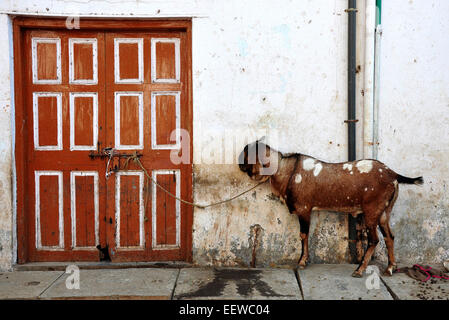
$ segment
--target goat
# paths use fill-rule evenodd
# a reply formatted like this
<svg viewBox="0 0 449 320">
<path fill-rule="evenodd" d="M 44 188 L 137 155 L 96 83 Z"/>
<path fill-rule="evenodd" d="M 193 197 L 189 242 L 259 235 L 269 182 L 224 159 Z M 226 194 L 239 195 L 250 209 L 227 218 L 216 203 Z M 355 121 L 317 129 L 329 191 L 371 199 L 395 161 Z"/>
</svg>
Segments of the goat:
<svg viewBox="0 0 449 320">
<path fill-rule="evenodd" d="M 358 268 L 353 272 L 352 276 L 361 277 L 371 259 L 374 250 L 379 241 L 377 231 L 377 225 L 383 234 L 388 253 L 388 266 L 385 272 L 389 276 L 397 269 L 394 254 L 394 237 L 389 224 L 390 214 L 398 195 L 398 183 L 415 184 L 423 184 L 423 177 L 409 178 L 396 173 L 380 161 L 369 159 L 339 163 L 328 163 L 300 153 L 284 154 L 273 149 L 259 140 L 246 146 L 239 156 L 239 168 L 255 181 L 270 180 L 272 192 L 286 204 L 290 213 L 297 215 L 299 219 L 302 250 L 298 265 L 300 269 L 305 268 L 308 261 L 308 237 L 311 214 L 312 210 L 329 210 L 353 214 L 354 218 L 359 214 L 364 214 L 365 222 L 368 232 L 368 247 Z"/>
</svg>

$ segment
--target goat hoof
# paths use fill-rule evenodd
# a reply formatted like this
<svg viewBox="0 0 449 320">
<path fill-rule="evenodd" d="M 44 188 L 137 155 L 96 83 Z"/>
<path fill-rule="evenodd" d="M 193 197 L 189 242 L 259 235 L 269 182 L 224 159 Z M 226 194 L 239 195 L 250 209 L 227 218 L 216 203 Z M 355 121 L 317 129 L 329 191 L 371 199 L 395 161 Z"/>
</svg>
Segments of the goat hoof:
<svg viewBox="0 0 449 320">
<path fill-rule="evenodd" d="M 352 277 L 358 278 L 362 278 L 363 276 L 363 274 L 361 272 L 355 271 L 352 273 Z"/>
<path fill-rule="evenodd" d="M 298 265 L 298 269 L 302 270 L 306 268 L 306 263 L 299 263 Z"/>
<path fill-rule="evenodd" d="M 393 275 L 394 271 L 396 271 L 397 267 L 395 266 L 388 266 L 384 273 L 384 275 L 391 276 Z"/>
</svg>

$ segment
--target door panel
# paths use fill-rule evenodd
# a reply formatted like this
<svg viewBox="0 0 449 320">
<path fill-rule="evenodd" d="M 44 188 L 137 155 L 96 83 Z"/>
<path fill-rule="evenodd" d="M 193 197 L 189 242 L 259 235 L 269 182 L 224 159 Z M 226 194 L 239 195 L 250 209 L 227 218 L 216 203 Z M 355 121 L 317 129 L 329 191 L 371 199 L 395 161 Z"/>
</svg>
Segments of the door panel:
<svg viewBox="0 0 449 320">
<path fill-rule="evenodd" d="M 32 38 L 32 67 L 33 83 L 38 84 L 38 83 L 45 84 L 57 84 L 61 83 L 61 39 L 58 37 L 41 37 L 37 36 Z"/>
<path fill-rule="evenodd" d="M 95 246 L 99 244 L 99 176 L 97 171 L 72 171 L 70 176 L 71 208 L 72 240 L 71 245 L 74 250 L 91 249 L 95 249 Z"/>
<path fill-rule="evenodd" d="M 180 38 L 174 37 L 164 38 L 157 36 L 159 37 L 152 38 L 152 50 L 151 54 L 152 64 L 152 83 L 179 83 L 180 81 L 181 66 L 180 59 Z"/>
<path fill-rule="evenodd" d="M 70 66 L 69 71 L 70 84 L 96 84 L 98 81 L 98 42 L 96 38 L 69 38 L 69 62 Z"/>
<path fill-rule="evenodd" d="M 19 230 L 19 239 L 28 238 L 27 243 L 20 243 L 21 249 L 26 245 L 27 261 L 99 261 L 98 247 L 108 247 L 112 261 L 184 260 L 190 256 L 190 235 L 186 232 L 189 228 L 192 210 L 154 185 L 137 164 L 124 158 L 124 154 L 138 153 L 141 162 L 151 176 L 165 189 L 179 197 L 191 200 L 192 171 L 191 164 L 173 164 L 170 160 L 170 151 L 180 149 L 180 135 L 173 130 L 183 128 L 191 132 L 189 49 L 186 32 L 115 32 L 26 30 L 23 37 L 24 101 L 24 176 L 29 177 L 24 185 L 24 193 L 28 200 L 21 204 L 25 208 L 26 228 Z M 113 148 L 112 157 L 105 156 L 104 148 Z"/>
<path fill-rule="evenodd" d="M 62 150 L 62 94 L 59 92 L 33 92 L 33 110 L 34 132 L 34 140 L 35 150 Z"/>
<path fill-rule="evenodd" d="M 70 150 L 96 150 L 98 141 L 98 95 L 95 91 L 90 93 L 82 92 L 84 93 L 70 92 L 70 107 Z"/>
<path fill-rule="evenodd" d="M 116 247 L 119 249 L 131 249 L 142 250 L 145 248 L 144 227 L 144 173 L 141 171 L 130 171 L 128 170 L 116 173 L 116 206 L 115 210 L 116 220 Z"/>
<path fill-rule="evenodd" d="M 180 91 L 176 91 L 172 92 L 168 91 L 162 91 L 160 92 L 152 92 L 151 101 L 151 106 L 152 148 L 155 149 L 179 149 L 180 146 L 179 135 L 176 134 L 175 141 L 171 141 L 171 134 L 175 129 L 179 129 L 181 117 L 180 110 Z"/>
<path fill-rule="evenodd" d="M 153 235 L 153 249 L 175 248 L 179 247 L 180 225 L 180 202 L 161 190 L 154 185 L 152 191 L 153 197 L 152 201 Z M 162 187 L 178 197 L 180 196 L 180 174 L 179 170 L 155 170 L 153 173 L 153 177 Z"/>
<path fill-rule="evenodd" d="M 114 37 L 114 61 L 115 83 L 143 83 L 143 38 L 128 38 Z"/>
<path fill-rule="evenodd" d="M 35 215 L 36 237 L 36 248 L 44 250 L 56 250 L 64 248 L 64 226 L 63 207 L 62 172 L 58 171 L 35 171 Z"/>
<path fill-rule="evenodd" d="M 118 150 L 124 150 L 143 149 L 143 114 L 144 110 L 143 101 L 143 92 L 122 92 L 116 91 L 114 96 L 115 116 L 115 122 L 114 124 L 115 130 L 114 134 L 115 138 L 115 148 Z"/>
</svg>

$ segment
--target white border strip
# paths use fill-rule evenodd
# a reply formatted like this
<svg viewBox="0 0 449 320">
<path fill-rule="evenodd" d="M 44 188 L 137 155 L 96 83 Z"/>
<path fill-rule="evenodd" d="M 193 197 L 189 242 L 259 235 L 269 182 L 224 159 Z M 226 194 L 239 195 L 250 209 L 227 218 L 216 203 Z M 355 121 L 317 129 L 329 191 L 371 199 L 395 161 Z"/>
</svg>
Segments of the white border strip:
<svg viewBox="0 0 449 320">
<path fill-rule="evenodd" d="M 93 85 L 98 83 L 98 69 L 97 38 L 70 38 L 69 41 L 69 84 Z M 74 44 L 92 44 L 92 59 L 93 79 L 77 79 L 79 80 L 74 79 L 75 74 L 74 69 L 75 64 L 74 59 Z"/>
<path fill-rule="evenodd" d="M 64 250 L 64 233 L 63 200 L 63 175 L 62 171 L 35 171 L 35 232 L 36 242 L 35 242 L 37 250 L 49 250 L 53 251 Z M 41 236 L 40 215 L 40 176 L 58 176 L 58 186 L 59 194 L 58 198 L 59 212 L 59 246 L 42 246 Z"/>
<path fill-rule="evenodd" d="M 172 149 L 176 150 L 181 148 L 180 137 L 181 120 L 180 109 L 180 91 L 167 91 L 165 92 L 152 92 L 151 97 L 151 143 L 152 149 L 156 149 L 160 150 L 165 149 Z M 157 131 L 156 133 L 157 128 L 156 123 L 157 119 L 156 114 L 156 97 L 159 96 L 170 96 L 168 95 L 175 96 L 175 120 L 176 140 L 175 144 L 167 144 L 161 145 L 157 144 Z"/>
<path fill-rule="evenodd" d="M 180 201 L 176 199 L 176 244 L 166 245 L 168 244 L 157 245 L 157 213 L 156 208 L 158 187 L 153 183 L 152 186 L 152 249 L 159 250 L 180 249 Z M 176 182 L 176 197 L 180 198 L 180 169 L 175 169 L 173 170 L 153 170 L 152 175 L 153 181 L 157 181 L 157 175 L 171 175 L 175 174 Z"/>
<path fill-rule="evenodd" d="M 115 83 L 143 83 L 143 38 L 114 38 L 114 67 Z M 120 79 L 120 52 L 119 47 L 120 43 L 138 43 L 138 67 L 139 77 L 136 79 Z"/>
<path fill-rule="evenodd" d="M 115 92 L 115 111 L 114 109 L 115 117 L 115 148 L 118 150 L 126 150 L 143 149 L 143 92 Z M 120 107 L 121 109 L 120 98 L 123 96 L 135 96 L 139 98 L 138 112 L 139 114 L 139 145 L 122 145 L 121 142 L 120 119 Z"/>
<path fill-rule="evenodd" d="M 116 228 L 115 232 L 116 234 L 116 248 L 123 250 L 129 250 L 144 249 L 145 244 L 144 221 L 144 199 L 143 195 L 144 181 L 144 175 L 143 171 L 133 171 L 120 171 L 116 173 L 116 188 L 115 193 L 116 208 L 115 212 Z M 122 247 L 120 244 L 120 187 L 121 189 L 120 180 L 121 176 L 125 176 L 125 175 L 129 176 L 133 175 L 135 176 L 139 176 L 139 232 L 140 246 L 134 246 Z"/>
<path fill-rule="evenodd" d="M 98 134 L 98 97 L 96 92 L 77 93 L 71 92 L 70 95 L 70 104 L 69 108 L 70 118 L 70 151 L 79 150 L 97 150 Z M 93 145 L 75 145 L 75 97 L 92 97 L 93 118 L 92 122 L 92 132 L 93 136 L 92 139 Z"/>
<path fill-rule="evenodd" d="M 35 150 L 62 150 L 62 93 L 52 92 L 33 92 L 33 118 L 34 140 L 34 146 Z M 39 118 L 38 109 L 39 111 L 38 101 L 39 97 L 56 97 L 57 101 L 57 146 L 41 146 L 39 143 Z"/>
<path fill-rule="evenodd" d="M 61 42 L 60 38 L 36 38 L 32 37 L 32 64 L 33 84 L 60 84 L 62 79 L 61 74 Z M 54 79 L 41 79 L 43 80 L 38 79 L 38 66 L 37 51 L 37 47 L 38 43 L 55 43 L 57 52 L 56 51 L 57 61 L 57 79 L 53 80 Z"/>
<path fill-rule="evenodd" d="M 12 134 L 12 146 L 11 144 L 12 151 L 11 155 L 12 159 L 12 182 L 11 180 L 12 188 L 11 192 L 12 194 L 12 260 L 12 264 L 18 263 L 17 254 L 18 243 L 17 234 L 17 169 L 15 153 L 16 134 L 17 132 L 15 123 L 16 117 L 16 108 L 14 99 L 10 99 L 11 107 L 11 114 L 10 119 Z M 11 97 L 15 97 L 15 92 L 16 92 L 14 83 L 15 83 L 14 67 L 13 24 L 13 20 L 11 16 L 7 20 L 8 28 L 9 50 L 9 66 Z"/>
<path fill-rule="evenodd" d="M 94 171 L 72 171 L 70 174 L 71 203 L 71 228 L 72 250 L 96 250 L 96 247 L 99 243 L 99 179 L 98 172 Z M 76 245 L 76 176 L 92 176 L 94 181 L 94 215 L 95 237 L 95 246 L 90 246 L 82 247 Z"/>
<path fill-rule="evenodd" d="M 151 41 L 151 79 L 153 83 L 179 83 L 180 81 L 181 66 L 180 59 L 180 38 L 152 38 Z M 157 64 L 156 45 L 158 42 L 165 43 L 174 43 L 175 47 L 175 77 L 177 78 L 171 79 L 167 79 L 157 78 L 156 69 Z"/>
</svg>

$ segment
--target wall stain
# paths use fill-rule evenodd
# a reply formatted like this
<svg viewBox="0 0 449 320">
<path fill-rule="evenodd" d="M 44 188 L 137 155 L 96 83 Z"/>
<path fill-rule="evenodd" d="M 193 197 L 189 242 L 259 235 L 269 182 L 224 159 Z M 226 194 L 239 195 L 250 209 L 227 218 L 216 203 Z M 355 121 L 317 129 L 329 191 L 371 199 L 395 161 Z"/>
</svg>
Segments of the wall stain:
<svg viewBox="0 0 449 320">
<path fill-rule="evenodd" d="M 253 268 L 255 268 L 256 262 L 256 258 L 257 254 L 256 251 L 259 245 L 259 236 L 261 232 L 263 229 L 260 225 L 256 224 L 257 225 L 251 226 L 250 232 L 253 236 L 253 241 L 250 240 L 252 239 L 249 239 L 249 242 L 252 242 L 252 253 L 251 266 Z"/>
</svg>

